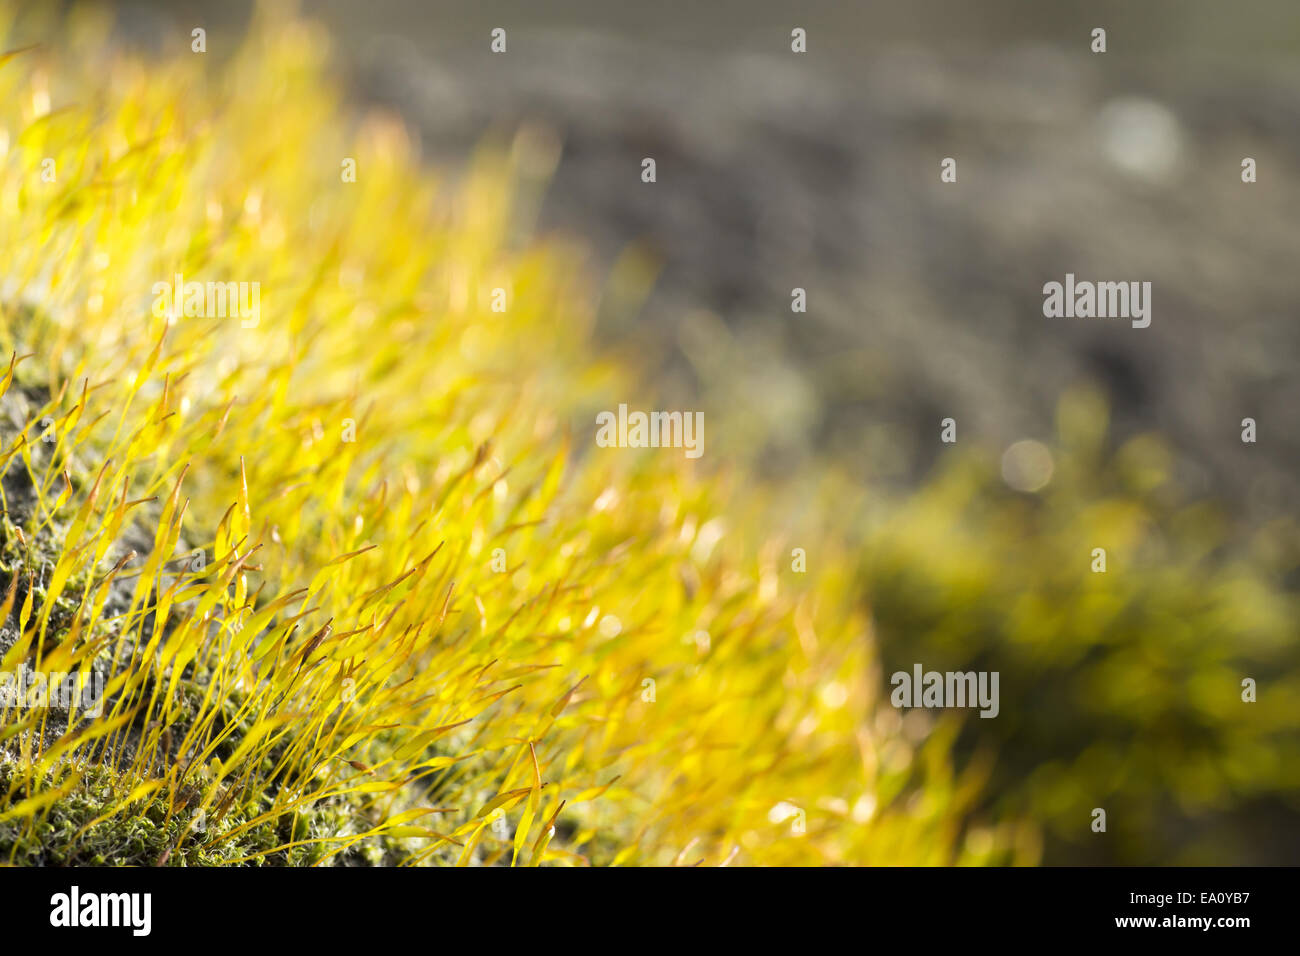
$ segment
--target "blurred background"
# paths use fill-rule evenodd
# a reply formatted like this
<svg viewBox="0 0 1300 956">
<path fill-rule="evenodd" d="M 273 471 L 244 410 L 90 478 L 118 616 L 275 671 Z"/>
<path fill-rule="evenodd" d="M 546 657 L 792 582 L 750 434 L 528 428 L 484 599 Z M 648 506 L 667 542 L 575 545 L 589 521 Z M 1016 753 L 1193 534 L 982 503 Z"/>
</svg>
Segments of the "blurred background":
<svg viewBox="0 0 1300 956">
<path fill-rule="evenodd" d="M 599 330 L 607 348 L 645 369 L 645 406 L 706 409 L 710 460 L 742 463 L 792 490 L 792 506 L 829 515 L 861 548 L 856 578 L 873 618 L 883 669 L 998 669 L 1003 697 L 999 719 L 968 721 L 958 759 L 990 761 L 985 809 L 1039 820 L 1047 863 L 1294 863 L 1300 860 L 1300 542 L 1295 515 L 1300 469 L 1300 278 L 1300 5 L 1288 0 L 1173 2 L 901 0 L 894 2 L 353 2 L 326 0 L 300 6 L 331 29 L 341 82 L 355 107 L 391 110 L 411 124 L 430 163 L 454 173 L 481 144 L 525 135 L 547 161 L 535 224 L 585 244 L 602 291 Z M 148 49 L 205 26 L 213 56 L 245 28 L 251 3 L 124 3 L 115 8 L 123 37 Z M 1150 281 L 1153 323 L 1141 331 L 1122 321 L 1044 319 L 1042 285 L 1070 271 L 1081 279 Z M 1108 548 L 1107 574 L 1090 573 L 1091 548 Z M 1108 809 L 1109 833 L 1091 832 L 1091 808 Z M 507 54 L 489 53 L 492 28 L 507 29 Z M 640 161 L 656 158 L 658 183 L 640 183 Z M 957 159 L 957 184 L 940 183 L 942 158 Z M 956 419 L 957 444 L 940 442 L 940 419 Z M 792 28 L 807 30 L 807 54 L 790 52 Z M 1107 29 L 1107 53 L 1090 52 L 1092 28 Z M 1242 158 L 1257 160 L 1258 183 L 1241 182 Z M 807 313 L 791 313 L 792 288 L 807 290 Z M 1241 701 L 1241 679 L 1258 681 L 1258 702 Z M 1245 417 L 1257 420 L 1258 442 L 1240 440 Z"/>
</svg>

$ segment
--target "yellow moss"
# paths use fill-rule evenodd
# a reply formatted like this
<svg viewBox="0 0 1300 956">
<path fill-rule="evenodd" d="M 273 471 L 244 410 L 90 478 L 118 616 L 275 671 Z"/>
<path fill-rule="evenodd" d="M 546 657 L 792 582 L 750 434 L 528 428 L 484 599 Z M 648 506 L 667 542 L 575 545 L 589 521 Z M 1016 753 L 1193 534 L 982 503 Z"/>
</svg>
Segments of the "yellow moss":
<svg viewBox="0 0 1300 956">
<path fill-rule="evenodd" d="M 284 861 L 287 845 L 310 843 L 323 863 L 360 851 L 413 862 L 949 863 L 1032 856 L 1032 841 L 1001 827 L 964 839 L 960 820 L 975 794 L 949 767 L 946 732 L 917 743 L 881 696 L 872 639 L 834 538 L 821 542 L 816 571 L 792 573 L 788 545 L 755 530 L 778 525 L 760 488 L 672 455 L 595 449 L 587 423 L 628 394 L 633 373 L 602 358 L 589 339 L 594 301 L 576 251 L 551 240 L 512 240 L 516 189 L 531 176 L 527 141 L 481 152 L 454 186 L 425 169 L 400 124 L 382 116 L 351 123 L 324 74 L 328 43 L 316 27 L 263 13 L 242 50 L 224 66 L 187 50 L 149 64 L 114 53 L 96 16 L 80 11 L 57 31 L 62 41 L 0 62 L 0 348 L 21 357 L 14 382 L 48 389 L 51 404 L 0 450 L 7 469 L 30 468 L 42 503 L 23 529 L 24 542 L 52 541 L 57 557 L 40 575 L 47 593 L 19 629 L 42 654 L 76 664 L 106 650 L 86 637 L 107 624 L 117 657 L 104 716 L 79 722 L 53 747 L 11 711 L 1 716 L 18 761 L 1 800 L 29 847 L 45 811 L 21 802 L 46 791 L 54 768 L 106 761 L 121 778 L 107 812 L 128 821 L 150 811 L 179 849 L 248 846 L 204 861 Z M 259 283 L 258 317 L 166 314 L 174 275 L 198 282 Z M 274 846 L 249 835 L 344 799 L 348 826 L 290 826 Z M 54 643 L 45 608 L 63 596 L 81 623 Z M 53 453 L 31 458 L 43 416 L 56 420 Z M 0 51 L 22 42 L 11 11 L 0 9 Z M 200 809 L 212 823 L 203 835 L 171 825 Z M 137 521 L 149 545 L 117 568 Z M 492 289 L 507 289 L 507 312 L 491 311 Z M 356 160 L 356 183 L 340 176 L 347 158 Z M 55 182 L 41 180 L 44 159 L 54 159 Z M 181 560 L 202 548 L 201 570 Z"/>
</svg>

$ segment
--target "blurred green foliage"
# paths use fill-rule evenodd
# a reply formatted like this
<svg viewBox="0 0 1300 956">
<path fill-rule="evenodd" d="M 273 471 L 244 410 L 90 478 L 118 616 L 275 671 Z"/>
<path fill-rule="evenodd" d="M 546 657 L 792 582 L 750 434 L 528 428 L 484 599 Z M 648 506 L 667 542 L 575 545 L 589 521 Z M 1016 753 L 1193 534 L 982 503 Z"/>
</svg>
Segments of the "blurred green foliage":
<svg viewBox="0 0 1300 956">
<path fill-rule="evenodd" d="M 1001 714 L 994 720 L 966 720 L 959 752 L 990 752 L 997 759 L 985 796 L 989 806 L 1036 820 L 1045 830 L 1045 863 L 1198 864 L 1294 863 L 1299 839 L 1294 825 L 1300 804 L 1300 657 L 1294 582 L 1299 538 L 1294 514 L 1243 534 L 1219 506 L 1189 499 L 1174 476 L 1173 458 L 1158 438 L 1140 434 L 1113 448 L 1108 442 L 1106 401 L 1090 388 L 1075 388 L 1061 398 L 1052 480 L 1034 495 L 1013 490 L 1003 481 L 998 462 L 971 442 L 952 446 L 933 481 L 912 496 L 883 508 L 864 538 L 860 564 L 887 674 L 918 662 L 937 670 L 992 670 L 1001 674 Z M 1092 832 L 1092 808 L 1107 810 L 1107 833 Z M 1091 570 L 1094 547 L 1107 551 L 1106 573 Z M 1244 678 L 1257 681 L 1257 702 L 1243 702 Z"/>
</svg>

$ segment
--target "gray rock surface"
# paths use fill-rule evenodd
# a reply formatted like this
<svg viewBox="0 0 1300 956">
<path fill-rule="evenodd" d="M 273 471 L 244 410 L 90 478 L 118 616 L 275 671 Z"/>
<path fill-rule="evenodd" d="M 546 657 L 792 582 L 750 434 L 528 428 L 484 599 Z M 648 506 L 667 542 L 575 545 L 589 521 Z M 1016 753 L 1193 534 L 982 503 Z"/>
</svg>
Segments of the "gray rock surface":
<svg viewBox="0 0 1300 956">
<path fill-rule="evenodd" d="M 778 472 L 814 454 L 835 455 L 868 477 L 915 481 L 937 455 L 939 419 L 957 417 L 962 437 L 1000 448 L 1022 437 L 1051 438 L 1056 399 L 1071 382 L 1097 381 L 1111 398 L 1115 440 L 1155 428 L 1175 443 L 1183 479 L 1194 493 L 1219 493 L 1231 506 L 1262 520 L 1295 499 L 1300 432 L 1297 428 L 1300 287 L 1295 274 L 1300 191 L 1300 69 L 1273 64 L 1213 63 L 1202 54 L 1119 60 L 1034 45 L 961 56 L 918 48 L 886 52 L 860 64 L 785 52 L 670 47 L 604 32 L 513 31 L 507 56 L 472 48 L 426 50 L 414 41 L 382 32 L 343 44 L 361 100 L 393 106 L 416 125 L 432 158 L 455 162 L 486 135 L 540 120 L 554 130 L 564 147 L 540 221 L 587 239 L 605 268 L 633 244 L 650 251 L 662 266 L 650 301 L 633 316 L 605 310 L 604 334 L 653 357 L 670 396 L 726 408 L 736 421 L 721 441 L 729 454 L 757 453 Z M 1042 285 L 1068 273 L 1081 279 L 1151 281 L 1154 320 L 1145 330 L 1121 320 L 1044 318 Z M 790 295 L 793 286 L 808 289 L 808 313 L 791 314 Z M 1259 445 L 1239 441 L 1244 416 L 1259 421 Z M 958 183 L 940 183 L 940 160 L 958 160 Z M 656 158 L 658 182 L 640 183 L 640 160 Z M 1245 155 L 1259 162 L 1259 183 L 1240 181 Z"/>
</svg>

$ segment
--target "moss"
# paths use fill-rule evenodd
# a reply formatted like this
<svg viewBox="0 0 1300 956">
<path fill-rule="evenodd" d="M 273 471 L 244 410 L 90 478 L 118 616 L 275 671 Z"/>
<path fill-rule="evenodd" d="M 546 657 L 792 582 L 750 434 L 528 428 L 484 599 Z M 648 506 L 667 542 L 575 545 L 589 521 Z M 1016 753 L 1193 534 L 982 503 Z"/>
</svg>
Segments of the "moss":
<svg viewBox="0 0 1300 956">
<path fill-rule="evenodd" d="M 219 866 L 253 857 L 256 865 L 311 866 L 323 861 L 329 842 L 320 842 L 285 850 L 275 848 L 314 838 L 329 841 L 357 833 L 360 821 L 356 808 L 346 800 L 323 801 L 309 810 L 287 813 L 273 821 L 238 832 L 250 815 L 236 810 L 213 822 L 186 807 L 169 816 L 162 802 L 147 799 L 137 805 L 126 805 L 107 819 L 98 819 L 119 800 L 123 788 L 139 782 L 102 766 L 89 765 L 43 774 L 35 783 L 38 788 L 58 789 L 76 780 L 66 794 L 31 820 L 0 822 L 0 861 L 15 865 L 65 866 L 152 865 Z M 399 859 L 398 845 L 376 839 L 366 839 L 332 861 L 342 865 L 382 865 Z M 17 779 L 15 758 L 0 753 L 0 793 L 6 793 Z"/>
<path fill-rule="evenodd" d="M 105 715 L 53 739 L 10 736 L 1 809 L 10 857 L 28 862 L 339 864 L 760 862 L 985 862 L 1027 857 L 1025 845 L 1000 837 L 972 852 L 957 841 L 972 789 L 944 756 L 949 736 L 904 734 L 879 696 L 868 618 L 842 574 L 796 574 L 779 558 L 792 527 L 766 489 L 680 456 L 603 454 L 574 442 L 574 431 L 639 388 L 635 372 L 592 342 L 596 298 L 574 250 L 546 238 L 520 242 L 515 195 L 536 162 L 526 142 L 484 148 L 451 190 L 421 166 L 408 135 L 383 116 L 343 126 L 315 27 L 264 10 L 245 47 L 228 65 L 186 55 L 136 63 L 114 49 L 92 17 L 58 33 L 38 71 L 23 54 L 0 69 L 0 123 L 20 141 L 33 124 L 60 171 L 57 189 L 45 189 L 27 148 L 10 153 L 20 194 L 12 227 L 0 233 L 4 274 L 36 277 L 49 257 L 69 266 L 0 304 L 0 349 L 32 358 L 2 388 L 28 437 L 46 405 L 60 425 L 57 443 L 27 458 L 12 432 L 0 433 L 4 488 L 15 491 L 1 556 L 21 584 L 29 568 L 37 587 L 11 610 L 6 626 L 46 637 L 39 654 L 94 654 L 114 683 Z M 173 275 L 265 284 L 267 309 L 253 325 L 222 315 L 170 315 L 146 293 Z M 825 534 L 817 554 L 823 568 L 847 567 L 847 543 Z M 789 803 L 807 809 L 807 832 L 794 834 L 771 815 Z M 34 117 L 32 85 L 49 78 L 52 113 Z M 0 50 L 24 45 L 4 14 L 0 11 Z M 319 157 L 356 158 L 355 184 Z M 507 314 L 489 310 L 494 287 L 512 290 Z M 202 569 L 174 560 L 191 547 L 204 551 Z M 80 627 L 78 647 L 50 648 Z M 276 139 L 248 138 L 247 130 L 274 127 Z M 202 810 L 204 835 L 185 829 Z"/>
</svg>

